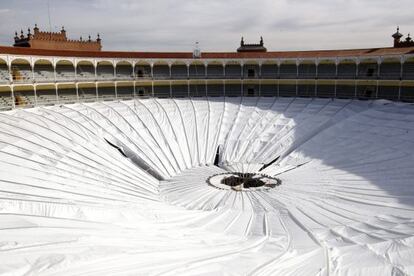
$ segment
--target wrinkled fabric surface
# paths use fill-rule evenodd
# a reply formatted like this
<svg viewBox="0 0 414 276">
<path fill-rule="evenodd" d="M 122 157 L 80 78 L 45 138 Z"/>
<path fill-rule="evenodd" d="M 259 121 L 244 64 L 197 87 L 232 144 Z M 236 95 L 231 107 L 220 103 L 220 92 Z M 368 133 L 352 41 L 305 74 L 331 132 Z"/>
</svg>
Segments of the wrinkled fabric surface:
<svg viewBox="0 0 414 276">
<path fill-rule="evenodd" d="M 130 101 L 89 103 L 16 110 L 0 113 L 0 275 L 414 275 L 414 106 L 402 103 L 300 98 L 249 98 L 146 99 Z M 283 184 L 272 189 L 240 192 L 216 189 L 205 182 L 209 176 L 227 171 L 261 173 L 279 178 Z M 219 166 L 213 165 L 219 151 Z"/>
</svg>

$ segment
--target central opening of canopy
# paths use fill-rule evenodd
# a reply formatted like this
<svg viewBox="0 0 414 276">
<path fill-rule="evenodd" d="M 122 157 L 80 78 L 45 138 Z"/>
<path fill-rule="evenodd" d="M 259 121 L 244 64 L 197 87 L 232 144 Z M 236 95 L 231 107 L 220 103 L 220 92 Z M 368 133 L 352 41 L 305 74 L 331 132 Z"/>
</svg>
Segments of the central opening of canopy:
<svg viewBox="0 0 414 276">
<path fill-rule="evenodd" d="M 281 184 L 281 180 L 264 174 L 250 173 L 230 172 L 232 173 L 224 173 L 218 174 L 211 176 L 206 180 L 207 184 L 213 187 L 220 189 L 224 189 L 238 191 L 258 190 L 263 189 L 268 189 L 273 188 Z"/>
</svg>

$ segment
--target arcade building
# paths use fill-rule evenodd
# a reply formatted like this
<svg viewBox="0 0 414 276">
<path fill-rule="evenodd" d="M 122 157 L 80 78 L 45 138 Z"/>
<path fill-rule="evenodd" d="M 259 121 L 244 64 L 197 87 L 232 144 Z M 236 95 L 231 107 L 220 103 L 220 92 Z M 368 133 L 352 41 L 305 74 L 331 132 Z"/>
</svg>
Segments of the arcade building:
<svg viewBox="0 0 414 276">
<path fill-rule="evenodd" d="M 56 33 L 40 31 L 36 24 L 34 31 L 15 33 L 14 47 L 0 46 L 0 110 L 47 105 L 113 100 L 125 100 L 137 97 L 248 97 L 252 96 L 269 97 L 307 97 L 373 99 L 414 102 L 414 43 L 409 34 L 404 38 L 399 29 L 392 35 L 393 47 L 341 50 L 301 51 L 268 51 L 262 37 L 258 44 L 246 44 L 243 37 L 236 52 L 202 52 L 197 48 L 192 52 L 128 52 L 102 51 L 102 41 L 100 37 L 76 40 L 68 39 L 65 28 Z"/>
</svg>

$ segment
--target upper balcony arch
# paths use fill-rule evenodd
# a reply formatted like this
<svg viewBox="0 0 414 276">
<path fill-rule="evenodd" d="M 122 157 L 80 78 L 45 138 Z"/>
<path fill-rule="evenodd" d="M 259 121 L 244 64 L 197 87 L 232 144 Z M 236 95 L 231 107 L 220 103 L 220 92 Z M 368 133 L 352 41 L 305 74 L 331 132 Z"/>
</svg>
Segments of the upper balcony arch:
<svg viewBox="0 0 414 276">
<path fill-rule="evenodd" d="M 115 76 L 115 68 L 113 62 L 109 60 L 101 60 L 96 62 L 96 74 L 97 78 L 103 79 L 108 78 L 114 78 Z"/>
<path fill-rule="evenodd" d="M 55 64 L 56 66 L 59 65 L 70 65 L 74 67 L 75 66 L 73 61 L 69 59 L 61 59 L 55 62 L 57 63 Z"/>
<path fill-rule="evenodd" d="M 56 77 L 55 70 L 56 68 L 53 62 L 53 60 L 40 58 L 35 61 L 34 62 L 33 69 L 33 73 L 34 81 L 37 82 L 49 82 L 54 81 L 55 77 Z"/>
<path fill-rule="evenodd" d="M 282 58 L 277 61 L 279 61 L 279 65 L 286 64 L 296 64 L 297 60 L 296 58 Z"/>
<path fill-rule="evenodd" d="M 265 79 L 274 79 L 278 78 L 279 64 L 279 60 L 277 59 L 265 59 L 267 60 L 263 60 L 261 66 L 261 77 Z"/>
<path fill-rule="evenodd" d="M 207 66 L 208 62 L 207 64 L 207 61 L 205 61 L 194 59 L 196 60 L 190 60 L 188 64 L 188 66 Z"/>
<path fill-rule="evenodd" d="M 7 83 L 10 81 L 9 67 L 7 61 L 7 59 L 4 59 L 0 57 L 0 84 Z"/>
<path fill-rule="evenodd" d="M 297 65 L 306 64 L 311 64 L 315 65 L 316 63 L 316 59 L 313 59 L 307 58 L 305 59 L 297 59 Z"/>
<path fill-rule="evenodd" d="M 8 65 L 7 58 L 0 57 L 0 64 L 4 64 Z"/>
<path fill-rule="evenodd" d="M 261 63 L 263 65 L 277 65 L 279 64 L 279 60 L 277 59 L 264 59 L 266 60 L 262 60 Z"/>
<path fill-rule="evenodd" d="M 322 59 L 318 59 L 316 65 L 316 73 L 315 78 L 320 79 L 335 79 L 337 76 L 338 64 L 338 60 L 334 58 L 324 58 Z"/>
<path fill-rule="evenodd" d="M 132 62 L 125 60 L 119 60 L 115 65 L 116 78 L 129 79 L 134 77 L 134 65 Z"/>
<path fill-rule="evenodd" d="M 317 76 L 317 64 L 315 59 L 311 59 L 308 58 L 304 59 L 298 59 L 297 62 L 297 77 L 300 79 L 315 79 Z"/>
<path fill-rule="evenodd" d="M 33 68 L 31 64 L 30 60 L 23 58 L 16 58 L 11 61 L 10 67 L 11 71 L 11 77 L 14 82 L 21 82 L 32 81 L 33 79 Z"/>
<path fill-rule="evenodd" d="M 100 60 L 96 62 L 96 66 L 101 66 L 105 65 L 114 67 L 114 63 L 112 61 L 106 60 Z M 88 61 L 83 61 L 83 63 L 91 63 Z"/>
<path fill-rule="evenodd" d="M 139 60 L 134 63 L 133 71 L 134 77 L 145 79 L 151 78 L 153 74 L 152 69 L 153 69 L 153 65 L 152 61 L 146 60 Z"/>
<path fill-rule="evenodd" d="M 107 59 L 99 59 L 95 60 L 96 67 L 99 64 L 112 64 L 110 65 L 115 66 L 115 62 L 113 60 Z"/>
<path fill-rule="evenodd" d="M 138 60 L 134 62 L 134 66 L 151 66 L 155 63 L 153 61 L 145 60 Z"/>
<path fill-rule="evenodd" d="M 18 64 L 28 64 L 31 68 L 32 66 L 32 60 L 28 58 L 22 57 L 14 57 L 12 58 L 11 58 L 9 62 L 10 62 L 10 66 L 12 66 Z"/>
<path fill-rule="evenodd" d="M 243 65 L 256 65 L 260 66 L 262 63 L 262 61 L 261 60 L 249 59 L 247 61 L 246 59 L 243 63 Z"/>
<path fill-rule="evenodd" d="M 363 63 L 377 63 L 377 64 L 381 63 L 381 57 L 361 57 L 359 58 L 358 59 L 358 60 L 360 64 Z"/>
<path fill-rule="evenodd" d="M 207 66 L 207 65 L 206 61 L 200 60 L 191 60 L 188 66 L 189 66 L 189 78 L 194 79 L 199 79 L 206 78 L 207 70 L 206 72 Z"/>
<path fill-rule="evenodd" d="M 282 79 L 293 79 L 297 78 L 298 72 L 297 59 L 282 59 L 281 61 L 280 59 L 279 72 L 279 77 Z"/>
<path fill-rule="evenodd" d="M 348 57 L 346 58 L 338 58 L 338 65 L 341 64 L 355 64 L 357 63 L 357 59 L 356 58 L 352 58 Z"/>
<path fill-rule="evenodd" d="M 170 65 L 171 73 L 171 77 L 174 79 L 184 79 L 188 78 L 189 74 L 189 66 L 187 61 L 183 60 L 176 60 Z"/>
<path fill-rule="evenodd" d="M 318 59 L 316 65 L 319 67 L 321 65 L 327 64 L 336 66 L 337 65 L 339 64 L 339 61 L 335 59 L 325 58 L 323 59 Z"/>
<path fill-rule="evenodd" d="M 346 57 L 337 57 L 336 59 L 338 64 L 343 63 L 355 63 L 353 64 L 359 63 L 359 59 L 358 57 L 354 57 L 348 56 Z"/>
<path fill-rule="evenodd" d="M 54 67 L 54 65 L 53 60 L 48 59 L 44 58 L 39 58 L 35 60 L 34 61 L 34 66 L 39 65 L 50 65 Z"/>
<path fill-rule="evenodd" d="M 50 63 L 54 67 L 56 65 L 55 58 L 51 57 L 33 57 L 31 61 L 33 62 L 33 66 L 34 65 L 40 61 L 42 62 L 46 62 L 46 61 Z"/>
<path fill-rule="evenodd" d="M 78 60 L 76 63 L 76 69 L 75 74 L 77 79 L 79 80 L 86 81 L 94 79 L 96 74 L 97 66 L 96 67 L 93 60 L 86 59 L 84 60 Z M 113 77 L 113 72 L 112 75 Z"/>
<path fill-rule="evenodd" d="M 57 80 L 63 81 L 64 80 L 70 80 L 75 78 L 75 66 L 73 60 L 67 59 L 61 59 L 57 61 L 55 65 L 56 75 Z"/>
<path fill-rule="evenodd" d="M 151 63 L 153 67 L 157 65 L 164 65 L 171 66 L 172 62 L 171 60 L 166 60 L 158 59 L 160 60 L 155 60 Z"/>
<path fill-rule="evenodd" d="M 337 68 L 337 78 L 340 79 L 355 79 L 357 74 L 357 69 L 359 64 L 357 58 L 348 57 L 346 58 L 340 58 L 338 59 Z"/>
<path fill-rule="evenodd" d="M 187 66 L 189 63 L 187 61 L 181 60 L 176 60 L 169 63 L 170 66 L 184 65 Z"/>
<path fill-rule="evenodd" d="M 389 56 L 385 57 L 381 57 L 381 61 L 378 65 L 379 69 L 378 76 L 381 79 L 395 80 L 399 80 L 402 76 L 402 72 L 401 71 L 403 67 L 403 63 L 401 57 L 397 56 Z"/>
<path fill-rule="evenodd" d="M 218 66 L 216 65 L 225 66 L 225 61 L 223 60 L 207 60 L 205 64 L 205 66 L 209 66 L 211 65 Z"/>
<path fill-rule="evenodd" d="M 225 73 L 225 65 L 223 60 L 208 60 L 208 62 L 206 66 L 205 67 L 207 78 L 212 79 L 219 79 L 224 77 Z"/>
<path fill-rule="evenodd" d="M 227 59 L 229 60 L 224 60 L 224 66 L 234 65 L 238 65 L 242 66 L 244 63 L 244 61 L 236 59 Z"/>
<path fill-rule="evenodd" d="M 136 63 L 134 61 L 124 60 L 116 60 L 118 61 L 114 61 L 114 66 L 116 67 L 121 65 L 125 66 L 129 66 L 133 67 Z"/>
<path fill-rule="evenodd" d="M 81 65 L 90 64 L 94 67 L 96 67 L 96 66 L 98 62 L 96 60 L 92 59 L 84 58 L 86 59 L 75 59 L 74 62 L 75 66 Z"/>
</svg>

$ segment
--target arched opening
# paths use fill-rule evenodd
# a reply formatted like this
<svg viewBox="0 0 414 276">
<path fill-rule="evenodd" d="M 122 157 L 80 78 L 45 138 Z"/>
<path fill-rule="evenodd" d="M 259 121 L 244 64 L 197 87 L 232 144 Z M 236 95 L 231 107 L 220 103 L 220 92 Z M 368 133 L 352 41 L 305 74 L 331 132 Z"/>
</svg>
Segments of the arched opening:
<svg viewBox="0 0 414 276">
<path fill-rule="evenodd" d="M 358 81 L 358 83 L 356 87 L 356 97 L 361 100 L 375 99 L 377 96 L 377 82 L 375 81 L 367 81 L 363 80 L 365 81 Z M 398 95 L 398 94 L 399 93 L 395 94 Z"/>
<path fill-rule="evenodd" d="M 212 80 L 207 82 L 207 96 L 210 97 L 222 97 L 225 95 L 224 88 L 224 82 L 219 80 Z"/>
<path fill-rule="evenodd" d="M 295 80 L 280 80 L 279 83 L 279 96 L 284 97 L 296 97 L 297 95 L 296 83 Z M 281 77 L 282 79 L 282 76 Z"/>
<path fill-rule="evenodd" d="M 316 66 L 314 61 L 312 60 L 304 60 L 299 64 L 298 69 L 298 78 L 301 79 L 315 79 L 316 77 Z"/>
<path fill-rule="evenodd" d="M 105 80 L 106 79 L 111 80 L 115 78 L 114 73 L 114 67 L 112 63 L 108 61 L 99 61 L 98 63 L 97 61 L 97 66 L 96 70 L 97 74 L 97 78 L 101 80 Z"/>
<path fill-rule="evenodd" d="M 97 100 L 97 92 L 96 88 L 95 83 L 83 83 L 78 85 L 78 89 L 79 99 L 80 102 L 93 102 Z"/>
<path fill-rule="evenodd" d="M 307 80 L 303 81 L 303 80 L 298 82 L 298 96 L 301 97 L 314 97 L 316 92 L 315 89 L 316 89 L 315 84 L 315 80 Z"/>
<path fill-rule="evenodd" d="M 58 91 L 59 103 L 64 104 L 72 104 L 77 102 L 78 100 L 78 98 L 76 92 L 76 88 L 75 84 L 71 83 L 73 84 L 57 84 Z"/>
<path fill-rule="evenodd" d="M 126 61 L 121 61 L 116 64 L 116 77 L 119 79 L 129 79 L 133 78 L 133 67 L 131 63 Z M 142 72 L 141 73 L 142 75 Z"/>
<path fill-rule="evenodd" d="M 130 82 L 127 81 L 123 82 L 118 82 L 116 88 L 117 95 L 118 99 L 123 100 L 129 100 L 133 98 L 134 96 L 134 89 L 133 82 Z M 132 70 L 132 67 L 131 68 Z"/>
<path fill-rule="evenodd" d="M 414 84 L 412 83 L 406 83 L 408 84 L 403 84 L 403 86 L 401 88 L 401 96 L 400 100 L 403 101 L 410 102 L 414 102 Z"/>
<path fill-rule="evenodd" d="M 49 82 L 54 81 L 54 77 L 55 78 L 53 65 L 51 61 L 44 59 L 40 59 L 35 62 L 34 67 L 34 73 L 35 81 L 38 82 Z"/>
<path fill-rule="evenodd" d="M 249 79 L 254 79 L 259 78 L 260 74 L 260 69 L 259 64 L 255 61 L 248 61 L 244 64 L 243 69 L 243 77 Z"/>
<path fill-rule="evenodd" d="M 283 61 L 280 65 L 279 73 L 280 79 L 296 79 L 297 77 L 297 69 L 296 60 L 285 60 L 287 61 Z"/>
<path fill-rule="evenodd" d="M 205 78 L 206 70 L 205 64 L 199 61 L 197 63 L 197 61 L 190 64 L 189 71 L 190 79 L 201 79 Z"/>
<path fill-rule="evenodd" d="M 94 80 L 95 78 L 95 69 L 93 63 L 90 61 L 81 61 L 77 63 L 76 70 L 76 75 L 77 79 L 82 80 Z M 112 78 L 113 76 L 113 70 L 112 72 Z"/>
<path fill-rule="evenodd" d="M 34 86 L 32 85 L 19 85 L 14 87 L 14 95 L 15 107 L 18 108 L 24 108 L 31 107 L 35 106 L 36 100 Z"/>
<path fill-rule="evenodd" d="M 225 70 L 225 75 L 227 79 L 240 79 L 242 76 L 242 67 L 240 63 L 236 61 L 230 61 L 226 63 Z"/>
<path fill-rule="evenodd" d="M 356 75 L 356 63 L 354 60 L 350 59 L 345 59 L 347 60 L 342 60 L 338 65 L 338 79 L 355 79 Z"/>
<path fill-rule="evenodd" d="M 115 99 L 116 99 L 116 91 L 115 84 L 113 83 L 98 83 L 98 99 L 100 100 L 107 101 L 111 101 Z"/>
<path fill-rule="evenodd" d="M 172 97 L 176 98 L 181 97 L 188 97 L 188 85 L 186 81 L 174 81 L 171 88 L 172 94 L 171 92 Z"/>
<path fill-rule="evenodd" d="M 400 79 L 401 69 L 401 63 L 399 58 L 387 58 L 382 61 L 379 68 L 380 72 L 380 79 L 385 79 L 396 80 Z"/>
<path fill-rule="evenodd" d="M 170 69 L 167 63 L 162 61 L 159 61 L 155 63 L 153 67 L 153 77 L 156 79 L 169 79 L 170 77 Z"/>
<path fill-rule="evenodd" d="M 226 80 L 225 83 L 225 95 L 228 97 L 241 97 L 243 93 L 242 89 L 241 80 Z"/>
<path fill-rule="evenodd" d="M 159 81 L 154 87 L 154 97 L 161 98 L 169 98 L 171 94 L 170 86 L 170 82 L 168 81 Z"/>
<path fill-rule="evenodd" d="M 335 79 L 336 77 L 336 66 L 334 61 L 332 60 L 320 60 L 318 65 L 317 72 L 317 78 L 320 79 Z"/>
<path fill-rule="evenodd" d="M 10 79 L 9 71 L 8 68 L 6 60 L 2 59 L 0 59 L 0 83 L 8 83 Z"/>
<path fill-rule="evenodd" d="M 206 85 L 205 81 L 200 80 L 196 80 L 194 81 L 190 81 L 190 97 L 205 97 L 206 95 Z"/>
<path fill-rule="evenodd" d="M 147 97 L 152 95 L 152 86 L 151 82 L 139 82 L 141 83 L 137 84 L 135 89 L 136 93 L 135 92 L 135 97 Z"/>
<path fill-rule="evenodd" d="M 245 83 L 243 86 L 243 96 L 248 97 L 255 97 L 259 96 L 259 92 L 260 88 L 258 84 L 252 83 Z"/>
<path fill-rule="evenodd" d="M 140 61 L 136 63 L 135 68 L 135 77 L 141 79 L 148 79 L 152 78 L 151 69 L 151 67 L 149 63 L 144 61 Z"/>
<path fill-rule="evenodd" d="M 184 62 L 176 61 L 178 62 L 174 62 L 171 67 L 171 75 L 172 79 L 187 79 L 188 76 L 186 75 L 188 74 L 187 70 L 187 66 Z"/>
<path fill-rule="evenodd" d="M 268 60 L 270 61 L 266 61 L 262 64 L 261 73 L 261 77 L 264 79 L 274 79 L 278 78 L 278 68 L 277 61 L 275 60 Z"/>
<path fill-rule="evenodd" d="M 406 60 L 403 65 L 403 75 L 402 79 L 405 80 L 414 80 L 414 57 Z"/>
<path fill-rule="evenodd" d="M 273 97 L 278 96 L 278 80 L 273 80 L 267 79 L 261 81 L 261 86 L 260 84 L 261 91 L 260 96 L 265 97 Z M 262 69 L 263 71 L 263 68 Z"/>
<path fill-rule="evenodd" d="M 334 81 L 324 80 L 320 80 L 322 81 L 318 81 L 316 85 L 316 96 L 320 98 L 334 98 L 335 96 L 335 86 L 333 82 Z"/>
<path fill-rule="evenodd" d="M 22 59 L 16 59 L 12 61 L 11 66 L 11 72 L 12 80 L 15 82 L 26 82 L 31 81 L 33 80 L 32 75 L 32 68 L 28 60 Z"/>
<path fill-rule="evenodd" d="M 399 80 L 393 80 L 395 81 L 391 81 L 383 83 L 379 86 L 378 87 L 378 93 L 376 90 L 375 96 L 381 99 L 398 100 L 399 98 L 399 89 L 400 91 L 399 84 Z M 402 98 L 407 95 L 404 94 L 404 89 L 402 89 L 401 98 Z M 371 89 L 376 89 L 376 87 L 372 87 Z"/>
<path fill-rule="evenodd" d="M 12 109 L 13 105 L 13 100 L 11 90 L 12 89 L 8 86 L 0 86 L 0 111 L 4 111 Z"/>
<path fill-rule="evenodd" d="M 37 101 L 37 105 L 53 105 L 58 103 L 57 91 L 56 90 L 54 85 L 48 85 L 44 84 L 46 85 L 37 85 L 36 88 Z"/>
<path fill-rule="evenodd" d="M 56 77 L 58 81 L 73 81 L 75 78 L 75 69 L 74 65 L 71 61 L 67 60 L 61 60 L 56 63 Z"/>
<path fill-rule="evenodd" d="M 356 90 L 355 87 L 355 81 L 353 80 L 339 80 L 337 81 L 336 92 L 336 98 L 343 98 L 350 99 L 355 97 Z"/>
<path fill-rule="evenodd" d="M 378 64 L 377 60 L 373 59 L 365 59 L 360 62 L 358 69 L 358 78 L 361 79 L 377 79 L 378 75 Z"/>
<path fill-rule="evenodd" d="M 222 62 L 218 61 L 211 61 L 213 62 L 209 62 L 207 66 L 207 78 L 212 79 L 222 79 L 224 75 L 224 68 Z"/>
</svg>

